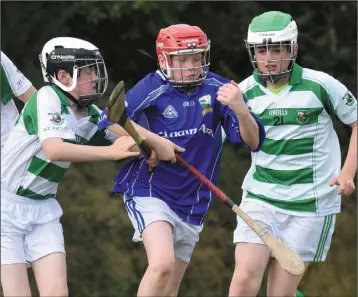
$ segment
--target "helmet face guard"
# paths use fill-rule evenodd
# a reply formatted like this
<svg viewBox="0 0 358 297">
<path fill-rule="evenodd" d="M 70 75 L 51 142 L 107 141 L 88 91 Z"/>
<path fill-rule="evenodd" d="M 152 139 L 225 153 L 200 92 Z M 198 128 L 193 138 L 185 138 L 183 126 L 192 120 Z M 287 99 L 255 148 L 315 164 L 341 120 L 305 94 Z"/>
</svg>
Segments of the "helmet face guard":
<svg viewBox="0 0 358 297">
<path fill-rule="evenodd" d="M 209 71 L 210 59 L 210 40 L 208 40 L 205 34 L 199 27 L 182 24 L 171 26 L 160 31 L 156 43 L 156 48 L 158 59 L 161 55 L 165 61 L 165 69 L 160 68 L 162 73 L 166 79 L 170 82 L 172 86 L 183 92 L 190 92 L 199 87 L 206 78 Z M 178 67 L 173 67 L 173 57 L 176 56 L 197 55 L 201 53 L 201 63 L 197 66 L 193 66 L 189 68 L 181 65 Z M 184 72 L 188 71 L 191 71 L 195 73 L 199 73 L 199 75 L 189 80 L 184 80 Z M 176 72 L 181 72 L 181 79 L 175 78 L 173 74 Z"/>
<path fill-rule="evenodd" d="M 275 83 L 287 78 L 290 74 L 297 56 L 296 53 L 296 47 L 294 43 L 287 42 L 269 43 L 268 42 L 260 44 L 249 44 L 245 39 L 246 46 L 250 59 L 251 64 L 256 72 L 263 81 L 269 81 Z M 279 58 L 274 59 L 258 60 L 256 57 L 255 51 L 266 51 L 267 55 L 271 50 L 271 48 L 280 48 L 280 53 Z M 278 68 L 283 70 L 277 72 L 271 73 L 269 69 L 265 72 L 261 71 L 258 66 L 258 63 L 278 63 Z M 283 54 L 283 49 L 287 47 L 287 51 L 289 54 L 289 56 Z M 282 69 L 282 64 L 289 64 L 285 69 Z"/>
<path fill-rule="evenodd" d="M 169 48 L 163 48 L 163 56 L 165 60 L 166 65 L 166 69 L 162 71 L 163 74 L 172 85 L 177 88 L 180 89 L 192 90 L 200 86 L 207 76 L 208 71 L 209 73 L 210 57 L 210 41 L 207 43 L 208 49 L 206 50 L 192 48 L 187 50 L 177 50 L 173 51 Z M 195 54 L 201 54 L 202 61 L 200 66 L 186 67 L 182 66 L 178 67 L 172 67 L 172 60 L 173 56 L 197 55 Z M 197 74 L 199 69 L 200 75 L 196 78 L 189 80 L 183 80 L 184 72 L 190 70 Z M 173 71 L 180 71 L 182 79 L 175 79 L 173 75 Z"/>
<path fill-rule="evenodd" d="M 80 58 L 75 60 L 75 64 L 78 68 L 77 81 L 79 76 L 81 75 L 81 71 L 88 71 L 89 68 L 91 72 L 94 71 L 95 75 L 95 79 L 79 82 L 78 81 L 78 85 L 89 83 L 95 83 L 95 92 L 87 94 L 80 94 L 80 99 L 79 97 L 78 102 L 82 107 L 86 107 L 98 100 L 105 92 L 107 88 L 108 82 L 108 76 L 105 64 L 103 58 L 93 58 L 95 59 L 87 58 Z"/>
<path fill-rule="evenodd" d="M 71 40 L 70 45 L 73 40 L 76 42 L 81 42 L 90 49 L 86 49 L 81 46 L 80 48 L 61 45 L 61 42 L 55 43 L 59 45 L 53 46 L 51 51 L 46 50 L 45 46 L 42 52 L 39 56 L 45 82 L 53 83 L 66 92 L 71 92 L 78 86 L 82 84 L 91 84 L 95 85 L 94 91 L 89 93 L 80 94 L 76 101 L 80 108 L 87 107 L 99 99 L 103 95 L 107 88 L 108 82 L 108 76 L 105 63 L 98 49 L 91 44 L 78 39 L 66 38 L 58 38 L 66 41 Z M 57 79 L 57 75 L 60 70 L 63 70 L 70 74 L 73 80 L 71 86 L 65 86 Z M 95 73 L 91 75 L 94 78 L 80 83 L 78 79 L 83 71 L 90 71 Z"/>
</svg>

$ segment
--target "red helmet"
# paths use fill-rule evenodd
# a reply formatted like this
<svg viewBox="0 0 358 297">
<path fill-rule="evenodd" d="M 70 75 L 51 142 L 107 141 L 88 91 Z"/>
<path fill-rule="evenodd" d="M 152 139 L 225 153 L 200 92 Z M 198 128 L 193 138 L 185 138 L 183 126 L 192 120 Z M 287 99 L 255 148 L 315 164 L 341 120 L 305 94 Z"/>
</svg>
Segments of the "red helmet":
<svg viewBox="0 0 358 297">
<path fill-rule="evenodd" d="M 157 57 L 162 56 L 164 57 L 166 64 L 165 69 L 161 69 L 164 76 L 171 82 L 174 87 L 184 88 L 191 87 L 198 88 L 205 79 L 209 70 L 210 61 L 210 40 L 208 40 L 206 34 L 198 27 L 185 24 L 176 24 L 160 30 L 156 42 L 156 47 Z M 182 70 L 189 69 L 184 67 L 177 68 L 173 68 L 170 56 L 177 55 L 184 55 L 195 54 L 198 53 L 202 53 L 202 62 L 201 66 L 192 68 L 201 68 L 201 73 L 199 77 L 189 81 L 185 80 L 176 80 L 171 77 L 172 71 L 176 69 Z"/>
</svg>

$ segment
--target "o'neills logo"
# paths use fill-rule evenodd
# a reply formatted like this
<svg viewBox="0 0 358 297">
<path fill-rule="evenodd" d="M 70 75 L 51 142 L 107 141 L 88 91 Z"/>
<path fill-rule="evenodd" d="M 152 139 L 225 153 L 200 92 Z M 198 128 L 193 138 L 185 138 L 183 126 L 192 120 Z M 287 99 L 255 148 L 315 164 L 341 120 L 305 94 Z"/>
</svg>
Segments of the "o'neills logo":
<svg viewBox="0 0 358 297">
<path fill-rule="evenodd" d="M 195 43 L 199 41 L 198 39 L 185 39 L 181 41 L 184 43 L 193 43 L 194 42 Z"/>
<path fill-rule="evenodd" d="M 73 55 L 51 55 L 51 59 L 55 59 L 68 60 L 74 60 L 75 58 L 75 56 Z"/>
<path fill-rule="evenodd" d="M 259 36 L 273 36 L 276 34 L 274 33 L 259 33 Z"/>
</svg>

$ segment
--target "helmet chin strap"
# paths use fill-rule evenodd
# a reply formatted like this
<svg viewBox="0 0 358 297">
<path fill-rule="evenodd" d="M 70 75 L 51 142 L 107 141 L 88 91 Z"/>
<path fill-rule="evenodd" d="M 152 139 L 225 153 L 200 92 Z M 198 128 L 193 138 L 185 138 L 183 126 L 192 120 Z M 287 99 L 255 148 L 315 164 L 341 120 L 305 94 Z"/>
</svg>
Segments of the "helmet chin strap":
<svg viewBox="0 0 358 297">
<path fill-rule="evenodd" d="M 282 74 L 270 75 L 263 74 L 259 74 L 262 80 L 267 83 L 269 81 L 275 84 L 280 82 L 287 78 L 290 74 L 291 73 L 286 73 Z"/>
<path fill-rule="evenodd" d="M 275 84 L 280 82 L 289 77 L 290 77 L 293 65 L 294 61 L 295 63 L 295 58 L 288 66 L 285 72 L 286 73 L 269 74 L 265 74 L 259 71 L 258 72 L 259 75 L 263 82 L 267 83 L 269 81 Z M 290 71 L 287 70 L 290 69 Z"/>
<path fill-rule="evenodd" d="M 66 92 L 68 92 L 73 91 L 76 86 L 78 77 L 78 68 L 79 67 L 75 66 L 73 68 L 73 73 L 72 77 L 73 77 L 72 85 L 70 86 L 66 86 L 61 83 L 56 77 L 52 77 L 51 75 L 51 80 L 58 86 L 63 90 Z"/>
<path fill-rule="evenodd" d="M 59 87 L 60 90 L 65 94 L 67 98 L 75 104 L 78 110 L 80 110 L 84 108 L 86 108 L 86 106 L 81 105 L 79 100 L 77 100 L 68 92 L 71 92 L 76 87 L 78 75 L 78 68 L 79 67 L 75 66 L 73 68 L 73 73 L 72 77 L 73 77 L 72 85 L 68 87 L 68 86 L 63 85 L 61 82 L 56 79 L 56 77 L 51 77 L 52 82 Z"/>
</svg>

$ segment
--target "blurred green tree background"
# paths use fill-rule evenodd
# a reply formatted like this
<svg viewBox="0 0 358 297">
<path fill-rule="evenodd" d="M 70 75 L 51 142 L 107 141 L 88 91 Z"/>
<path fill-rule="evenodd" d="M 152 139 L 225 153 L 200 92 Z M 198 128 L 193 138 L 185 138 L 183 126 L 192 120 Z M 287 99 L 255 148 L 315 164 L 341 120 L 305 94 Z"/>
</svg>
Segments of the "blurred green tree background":
<svg viewBox="0 0 358 297">
<path fill-rule="evenodd" d="M 186 2 L 142 1 L 103 2 L 85 1 L 74 2 L 66 1 L 61 2 L 1 1 L 1 48 L 38 89 L 42 84 L 42 77 L 38 60 L 38 55 L 46 41 L 54 37 L 69 36 L 85 39 L 97 45 L 105 59 L 110 78 L 109 90 L 99 103 L 100 107 L 105 107 L 111 89 L 120 80 L 124 80 L 128 89 L 148 73 L 156 69 L 156 62 L 141 54 L 139 49 L 155 55 L 155 39 L 159 29 L 175 23 L 186 23 L 200 26 L 212 40 L 211 61 L 211 70 L 239 82 L 251 74 L 252 69 L 244 43 L 249 23 L 253 17 L 268 10 L 280 10 L 291 14 L 299 27 L 299 53 L 297 62 L 305 67 L 319 70 L 329 73 L 346 85 L 357 97 L 357 2 L 295 2 L 291 1 L 219 2 L 190 1 Z M 133 231 L 121 200 L 112 198 L 108 194 L 112 187 L 114 177 L 120 166 L 120 162 L 104 162 L 89 164 L 73 164 L 61 185 L 58 198 L 64 210 L 63 224 L 66 243 L 69 287 L 71 296 L 135 296 L 138 285 L 147 265 L 143 246 L 131 242 Z M 180 289 L 180 296 L 226 296 L 234 267 L 234 246 L 232 242 L 232 233 L 236 225 L 236 218 L 227 208 L 215 202 L 206 220 L 204 229 Z M 310 267 L 300 286 L 306 296 L 357 296 L 357 205 L 356 192 L 342 200 L 342 213 L 338 216 L 331 249 L 325 263 Z M 250 155 L 243 149 L 225 145 L 222 160 L 219 186 L 239 204 L 241 197 L 241 183 L 249 167 Z M 336 126 L 342 148 L 342 160 L 346 155 L 351 129 L 337 122 Z M 263 288 L 259 296 L 266 296 Z"/>
</svg>

